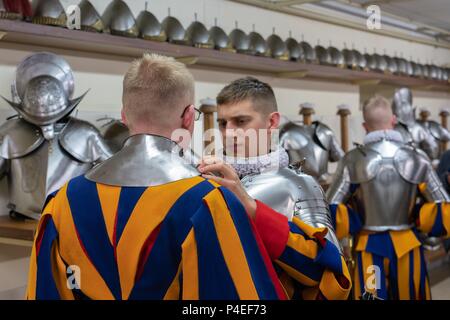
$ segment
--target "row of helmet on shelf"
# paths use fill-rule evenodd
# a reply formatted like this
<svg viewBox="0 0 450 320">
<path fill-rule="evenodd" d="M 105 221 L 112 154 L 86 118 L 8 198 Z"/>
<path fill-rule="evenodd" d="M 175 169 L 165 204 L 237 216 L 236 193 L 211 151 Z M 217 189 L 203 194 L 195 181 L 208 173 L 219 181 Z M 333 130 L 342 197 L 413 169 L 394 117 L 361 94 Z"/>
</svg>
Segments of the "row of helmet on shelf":
<svg viewBox="0 0 450 320">
<path fill-rule="evenodd" d="M 208 30 L 201 22 L 196 19 L 185 29 L 179 20 L 169 14 L 161 23 L 146 7 L 136 18 L 123 0 L 114 0 L 110 2 L 103 14 L 99 14 L 89 0 L 83 0 L 79 3 L 80 13 L 80 26 L 83 31 L 101 32 L 130 37 L 139 37 L 147 40 L 158 41 L 167 41 L 172 43 L 231 52 L 235 52 L 258 56 L 272 57 L 277 59 L 306 62 L 352 69 L 385 73 L 443 81 L 449 81 L 450 69 L 427 64 L 422 64 L 407 60 L 402 57 L 391 57 L 387 55 L 362 53 L 354 49 L 346 49 L 340 50 L 332 46 L 326 48 L 320 45 L 312 46 L 305 41 L 298 41 L 291 36 L 285 40 L 274 33 L 266 39 L 254 30 L 247 34 L 237 26 L 228 34 L 216 24 Z M 67 15 L 59 0 L 0 0 L 0 18 L 28 19 L 35 23 L 50 25 L 67 26 Z"/>
</svg>

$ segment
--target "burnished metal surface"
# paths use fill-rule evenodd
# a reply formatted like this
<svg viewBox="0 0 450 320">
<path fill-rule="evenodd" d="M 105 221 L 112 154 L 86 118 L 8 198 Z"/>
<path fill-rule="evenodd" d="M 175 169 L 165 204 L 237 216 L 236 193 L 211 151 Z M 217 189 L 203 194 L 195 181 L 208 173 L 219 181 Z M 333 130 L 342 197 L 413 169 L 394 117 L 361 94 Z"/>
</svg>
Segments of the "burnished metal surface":
<svg viewBox="0 0 450 320">
<path fill-rule="evenodd" d="M 295 61 L 304 61 L 306 60 L 305 53 L 303 49 L 298 42 L 294 38 L 290 37 L 285 41 L 285 43 L 288 51 L 289 57 L 290 60 Z"/>
<path fill-rule="evenodd" d="M 289 53 L 286 46 L 285 42 L 277 35 L 276 34 L 272 34 L 266 40 L 268 48 L 268 53 L 271 57 L 282 60 L 288 60 L 289 58 Z"/>
<path fill-rule="evenodd" d="M 21 119 L 9 119 L 0 126 L 0 157 L 4 159 L 11 159 L 24 156 L 30 153 L 39 147 L 45 140 L 39 128 Z"/>
<path fill-rule="evenodd" d="M 25 89 L 29 81 L 34 78 L 41 75 L 52 76 L 62 83 L 62 85 L 68 98 L 72 97 L 74 90 L 74 77 L 70 66 L 64 58 L 55 54 L 48 52 L 38 52 L 40 53 L 35 53 L 25 58 L 16 68 L 16 82 L 15 80 L 16 89 L 20 99 L 23 99 L 25 94 Z"/>
<path fill-rule="evenodd" d="M 209 40 L 209 33 L 205 26 L 201 23 L 197 21 L 193 21 L 189 26 L 186 31 L 186 39 L 189 45 L 204 48 L 213 48 L 214 46 L 213 42 Z"/>
<path fill-rule="evenodd" d="M 102 19 L 105 27 L 109 29 L 111 34 L 129 37 L 138 37 L 139 31 L 133 14 L 125 2 L 121 0 L 113 0 L 108 6 L 102 15 Z"/>
<path fill-rule="evenodd" d="M 403 139 L 407 143 L 411 143 L 420 148 L 432 159 L 437 159 L 439 152 L 439 146 L 429 132 L 422 127 L 415 119 L 414 109 L 412 105 L 412 91 L 408 88 L 400 88 L 395 91 L 392 107 L 393 111 L 397 118 L 398 123 L 395 127 L 395 130 L 402 134 Z"/>
<path fill-rule="evenodd" d="M 122 148 L 125 141 L 130 134 L 128 127 L 123 123 L 119 120 L 114 119 L 110 118 L 103 118 L 96 121 L 103 121 L 103 120 L 107 121 L 100 126 L 100 132 L 106 142 L 110 147 L 114 154 Z"/>
<path fill-rule="evenodd" d="M 34 0 L 33 3 L 33 20 L 32 18 L 33 23 L 49 25 L 66 26 L 67 18 L 64 8 L 58 0 Z"/>
<path fill-rule="evenodd" d="M 310 63 L 314 63 L 318 62 L 317 59 L 316 53 L 313 47 L 308 43 L 304 41 L 303 41 L 299 43 L 300 47 L 302 48 L 305 55 L 305 60 Z"/>
<path fill-rule="evenodd" d="M 344 154 L 333 133 L 327 126 L 319 122 L 315 122 L 310 126 L 302 125 L 292 122 L 288 122 L 280 128 L 280 145 L 288 152 L 290 163 L 295 163 L 306 159 L 302 169 L 308 174 L 316 178 L 321 183 L 326 182 L 329 176 L 328 171 L 328 162 L 338 161 Z"/>
<path fill-rule="evenodd" d="M 327 51 L 329 52 L 331 59 L 331 63 L 339 67 L 344 67 L 346 62 L 343 54 L 341 51 L 334 47 L 328 47 Z"/>
<path fill-rule="evenodd" d="M 364 229 L 374 231 L 397 230 L 410 229 L 413 222 L 411 214 L 416 200 L 418 184 L 426 182 L 427 186 L 426 196 L 429 201 L 442 201 L 448 197 L 444 189 L 440 184 L 430 162 L 420 151 L 402 143 L 384 138 L 357 148 L 349 152 L 340 162 L 334 180 L 327 192 L 327 198 L 330 203 L 339 203 L 346 202 L 351 194 L 351 184 L 358 186 L 352 197 L 355 210 L 363 217 Z"/>
<path fill-rule="evenodd" d="M 231 45 L 237 52 L 242 53 L 248 53 L 249 48 L 250 44 L 250 40 L 248 36 L 245 32 L 240 29 L 236 28 L 230 32 L 229 37 Z"/>
<path fill-rule="evenodd" d="M 71 100 L 67 99 L 64 89 L 59 81 L 52 77 L 46 76 L 39 76 L 29 81 L 23 99 L 23 103 L 15 103 L 5 99 L 24 119 L 33 124 L 40 126 L 44 126 L 52 124 L 70 114 L 82 100 L 85 94 L 78 98 Z"/>
<path fill-rule="evenodd" d="M 139 37 L 148 40 L 159 41 L 163 42 L 167 39 L 166 35 L 160 23 L 156 17 L 150 12 L 146 10 L 140 11 L 140 13 L 136 21 L 139 32 Z"/>
<path fill-rule="evenodd" d="M 348 68 L 358 68 L 359 66 L 359 62 L 358 58 L 355 53 L 355 50 L 344 49 L 343 51 L 342 49 L 342 54 L 344 55 L 345 63 Z"/>
<path fill-rule="evenodd" d="M 214 45 L 214 49 L 226 51 L 235 51 L 235 49 L 233 49 L 232 45 L 228 36 L 224 31 L 223 29 L 217 26 L 214 26 L 210 28 L 209 33 L 210 40 L 213 44 Z"/>
<path fill-rule="evenodd" d="M 86 0 L 82 0 L 79 5 L 80 11 L 80 21 L 82 30 L 94 32 L 109 32 L 109 30 L 105 29 L 102 19 L 100 15 L 91 3 L 90 1 Z"/>
<path fill-rule="evenodd" d="M 99 136 L 98 130 L 90 129 L 90 137 L 84 135 L 86 124 L 79 120 L 70 118 L 68 123 L 62 122 L 54 124 L 54 139 L 45 140 L 40 128 L 27 123 L 21 119 L 14 119 L 8 121 L 0 127 L 0 131 L 2 136 L 0 149 L 2 153 L 3 164 L 9 167 L 7 174 L 9 193 L 9 209 L 32 218 L 38 219 L 47 195 L 59 189 L 70 179 L 84 173 L 98 161 L 104 159 L 110 155 L 106 146 L 99 140 L 92 139 L 93 134 Z M 65 142 L 73 149 L 66 149 L 61 140 L 64 136 L 71 136 Z M 72 129 L 82 129 L 74 133 L 68 134 Z M 99 150 L 105 150 L 103 154 L 98 153 Z M 73 152 L 74 148 L 82 152 Z M 65 134 L 61 135 L 65 130 Z"/>
<path fill-rule="evenodd" d="M 155 186 L 175 181 L 200 175 L 196 168 L 183 159 L 183 151 L 176 143 L 169 139 L 159 136 L 139 134 L 130 137 L 126 140 L 123 148 L 108 160 L 96 166 L 86 174 L 86 178 L 93 181 L 109 185 L 133 187 Z"/>
<path fill-rule="evenodd" d="M 263 56 L 268 55 L 268 47 L 265 39 L 258 33 L 254 31 L 252 31 L 249 35 L 249 53 L 253 55 Z"/>
<path fill-rule="evenodd" d="M 331 56 L 328 50 L 322 46 L 321 45 L 317 45 L 314 50 L 315 50 L 316 56 L 320 64 L 328 65 L 332 64 L 332 61 Z"/>
<path fill-rule="evenodd" d="M 328 227 L 328 233 L 326 238 L 336 245 L 340 250 L 340 246 L 335 235 L 327 202 L 323 191 L 319 184 L 310 176 L 289 168 L 282 168 L 265 171 L 259 174 L 248 175 L 241 180 L 246 190 L 251 197 L 264 203 L 276 211 L 284 215 L 290 220 L 295 217 L 312 226 L 317 228 Z"/>
</svg>

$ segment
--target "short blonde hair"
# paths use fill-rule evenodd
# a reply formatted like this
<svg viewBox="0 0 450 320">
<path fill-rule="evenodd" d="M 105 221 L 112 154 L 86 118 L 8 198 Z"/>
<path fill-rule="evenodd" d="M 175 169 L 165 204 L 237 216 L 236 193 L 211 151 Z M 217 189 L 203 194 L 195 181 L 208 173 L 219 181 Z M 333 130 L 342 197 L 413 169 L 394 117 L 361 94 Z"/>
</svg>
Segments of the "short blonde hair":
<svg viewBox="0 0 450 320">
<path fill-rule="evenodd" d="M 173 124 L 173 115 L 179 112 L 181 117 L 182 109 L 194 102 L 194 79 L 191 73 L 187 69 L 185 65 L 177 61 L 173 58 L 156 54 L 151 54 L 145 53 L 142 58 L 133 61 L 124 78 L 123 83 L 123 95 L 122 100 L 125 114 L 128 124 L 132 128 L 135 123 L 142 123 L 153 126 L 162 126 L 166 127 Z"/>
<path fill-rule="evenodd" d="M 384 97 L 379 95 L 375 95 L 363 104 L 363 117 L 366 124 L 373 129 L 382 128 L 392 123 L 393 113 L 391 106 L 391 103 Z"/>
</svg>

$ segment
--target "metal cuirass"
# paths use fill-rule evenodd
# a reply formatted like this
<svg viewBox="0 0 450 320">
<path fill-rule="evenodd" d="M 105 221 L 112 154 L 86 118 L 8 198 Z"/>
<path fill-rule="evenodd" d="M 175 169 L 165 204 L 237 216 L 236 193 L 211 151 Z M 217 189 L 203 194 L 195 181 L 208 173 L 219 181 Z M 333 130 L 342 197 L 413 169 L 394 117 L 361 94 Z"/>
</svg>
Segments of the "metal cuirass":
<svg viewBox="0 0 450 320">
<path fill-rule="evenodd" d="M 251 197 L 264 203 L 274 210 L 284 215 L 290 220 L 295 217 L 312 226 L 318 228 L 327 227 L 329 231 L 326 238 L 340 248 L 339 242 L 336 237 L 332 226 L 328 203 L 325 199 L 325 195 L 321 187 L 314 178 L 295 169 L 291 168 L 281 168 L 279 169 L 270 169 L 258 174 L 251 174 L 246 176 L 241 180 L 247 192 Z"/>
<path fill-rule="evenodd" d="M 320 182 L 326 182 L 329 175 L 328 172 L 328 163 L 337 160 L 345 154 L 339 147 L 338 155 L 336 159 L 330 159 L 330 153 L 331 145 L 333 142 L 333 132 L 326 126 L 319 122 L 315 122 L 311 125 L 302 125 L 292 122 L 288 122 L 280 128 L 280 144 L 289 153 L 289 160 L 291 164 L 301 161 L 305 159 L 304 165 L 302 167 L 303 171 L 317 179 Z"/>
<path fill-rule="evenodd" d="M 446 142 L 450 141 L 450 133 L 447 129 L 442 126 L 437 122 L 432 120 L 417 120 L 418 124 L 433 138 L 436 144 L 433 150 L 434 159 L 432 160 L 439 159 L 442 155 L 441 149 L 439 147 L 439 143 Z"/>
<path fill-rule="evenodd" d="M 11 119 L 0 127 L 0 156 L 6 160 L 7 167 L 6 171 L 9 190 L 9 210 L 33 218 L 38 219 L 48 194 L 58 190 L 69 180 L 86 172 L 98 161 L 105 159 L 111 155 L 101 139 L 99 132 L 86 122 L 70 117 L 68 121 L 54 124 L 54 138 L 48 141 L 44 138 L 40 128 L 21 119 Z"/>
<path fill-rule="evenodd" d="M 179 147 L 177 143 L 165 137 L 153 135 L 139 134 L 127 138 L 122 149 L 109 159 L 97 165 L 86 174 L 86 178 L 92 181 L 99 183 L 116 186 L 133 187 L 142 187 L 155 186 L 164 184 L 183 179 L 201 175 L 194 165 L 184 158 L 185 151 Z"/>
<path fill-rule="evenodd" d="M 383 139 L 383 140 L 358 147 L 347 154 L 344 159 L 350 183 L 354 185 L 359 185 L 354 197 L 355 209 L 362 215 L 365 229 L 373 231 L 398 230 L 409 229 L 412 223 L 410 215 L 415 204 L 417 193 L 417 185 L 425 181 L 427 176 L 429 163 L 426 157 L 411 147 L 398 142 Z"/>
</svg>

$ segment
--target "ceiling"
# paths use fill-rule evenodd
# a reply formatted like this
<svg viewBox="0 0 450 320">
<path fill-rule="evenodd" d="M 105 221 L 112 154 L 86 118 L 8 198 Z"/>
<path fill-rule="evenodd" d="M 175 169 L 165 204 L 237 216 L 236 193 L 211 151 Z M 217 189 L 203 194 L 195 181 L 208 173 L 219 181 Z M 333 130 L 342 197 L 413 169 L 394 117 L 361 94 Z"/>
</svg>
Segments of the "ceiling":
<svg viewBox="0 0 450 320">
<path fill-rule="evenodd" d="M 367 6 L 375 4 L 379 6 L 381 10 L 381 23 L 388 26 L 391 30 L 392 36 L 407 37 L 411 40 L 426 41 L 431 44 L 448 47 L 450 43 L 450 0 L 333 0 L 231 0 L 239 2 L 266 8 L 266 9 L 304 16 L 312 12 L 312 18 L 317 17 L 321 17 L 325 20 L 327 16 L 335 18 L 339 17 L 341 24 L 345 24 L 347 19 L 349 26 L 358 27 L 356 20 L 359 24 L 359 28 L 363 29 L 362 19 L 367 19 L 367 14 L 366 10 Z"/>
</svg>

